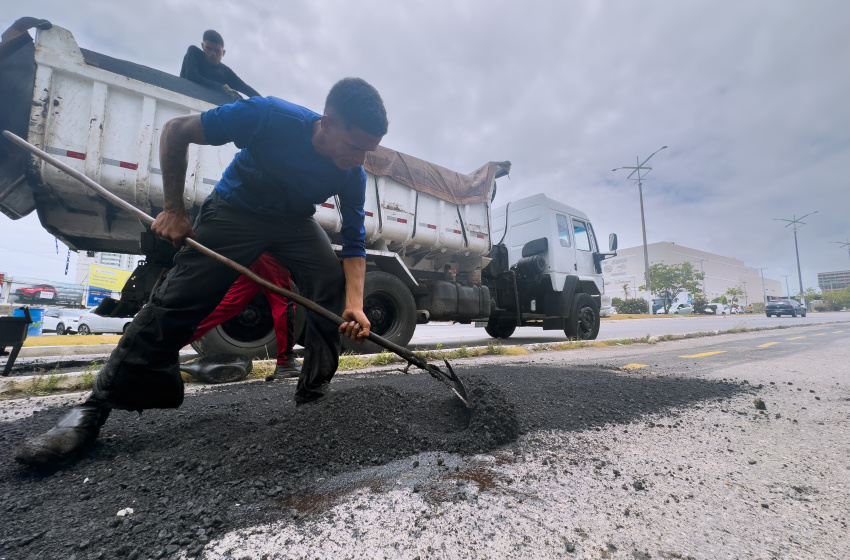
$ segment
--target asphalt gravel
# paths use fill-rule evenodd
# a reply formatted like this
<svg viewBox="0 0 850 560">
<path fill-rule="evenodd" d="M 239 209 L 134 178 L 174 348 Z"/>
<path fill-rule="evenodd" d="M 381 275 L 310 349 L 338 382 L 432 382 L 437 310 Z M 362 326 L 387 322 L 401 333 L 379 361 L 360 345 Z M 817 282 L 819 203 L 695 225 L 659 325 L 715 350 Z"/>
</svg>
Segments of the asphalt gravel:
<svg viewBox="0 0 850 560">
<path fill-rule="evenodd" d="M 33 471 L 11 461 L 11 449 L 25 437 L 48 430 L 68 406 L 38 404 L 31 417 L 18 405 L 5 414 L 0 441 L 0 558 L 464 558 L 842 558 L 846 537 L 847 465 L 836 459 L 847 456 L 848 393 L 829 376 L 828 360 L 818 354 L 804 357 L 824 379 L 801 382 L 749 364 L 730 375 L 704 370 L 698 373 L 654 367 L 631 371 L 610 365 L 626 352 L 653 352 L 648 346 L 456 362 L 474 404 L 469 410 L 429 376 L 368 372 L 338 375 L 328 396 L 314 404 L 295 408 L 291 400 L 295 381 L 252 382 L 203 388 L 189 395 L 180 410 L 112 413 L 95 447 L 76 462 L 50 472 Z M 670 346 L 708 343 L 681 340 Z"/>
</svg>

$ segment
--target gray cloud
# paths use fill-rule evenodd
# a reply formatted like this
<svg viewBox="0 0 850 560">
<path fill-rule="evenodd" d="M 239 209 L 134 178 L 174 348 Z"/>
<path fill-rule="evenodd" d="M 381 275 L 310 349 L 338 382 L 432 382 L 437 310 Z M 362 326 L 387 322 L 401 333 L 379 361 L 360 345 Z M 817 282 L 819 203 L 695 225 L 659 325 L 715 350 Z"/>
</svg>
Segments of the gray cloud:
<svg viewBox="0 0 850 560">
<path fill-rule="evenodd" d="M 850 38 L 846 32 L 850 5 L 839 0 L 804 3 L 789 1 L 724 2 L 580 2 L 434 1 L 288 2 L 280 8 L 266 2 L 175 1 L 130 7 L 108 2 L 63 2 L 45 0 L 19 14 L 44 17 L 72 31 L 82 47 L 176 73 L 188 43 L 198 43 L 203 30 L 214 27 L 226 37 L 226 63 L 256 89 L 320 110 L 327 90 L 340 77 L 357 74 L 372 82 L 384 96 L 392 124 L 384 144 L 459 171 L 469 172 L 490 160 L 512 160 L 511 180 L 500 182 L 497 204 L 539 191 L 587 211 L 601 236 L 617 231 L 624 247 L 641 243 L 637 189 L 611 168 L 628 165 L 666 144 L 671 147 L 655 156 L 644 187 L 649 242 L 668 241 L 742 259 L 774 278 L 796 273 L 792 235 L 774 220 L 819 209 L 800 234 L 805 286 L 816 286 L 816 272 L 850 268 L 846 253 L 830 242 L 850 237 L 848 171 L 850 137 L 850 77 Z M 3 218 L 0 231 L 8 231 L 11 223 Z"/>
</svg>

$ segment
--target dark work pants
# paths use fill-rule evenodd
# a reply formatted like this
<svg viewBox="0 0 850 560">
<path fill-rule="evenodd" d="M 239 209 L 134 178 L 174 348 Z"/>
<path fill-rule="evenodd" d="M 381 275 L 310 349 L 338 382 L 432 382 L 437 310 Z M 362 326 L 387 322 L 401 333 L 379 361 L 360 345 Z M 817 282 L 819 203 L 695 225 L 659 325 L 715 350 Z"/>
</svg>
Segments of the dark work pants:
<svg viewBox="0 0 850 560">
<path fill-rule="evenodd" d="M 211 258 L 185 246 L 175 257 L 175 266 L 149 302 L 139 311 L 98 375 L 89 402 L 110 408 L 133 410 L 179 407 L 183 400 L 183 384 L 179 369 L 178 353 L 189 341 L 200 322 L 214 310 L 238 277 L 239 273 Z M 304 296 L 338 315 L 342 313 L 345 302 L 345 281 L 342 267 L 329 242 L 326 234 L 312 217 L 271 217 L 235 209 L 214 192 L 203 204 L 194 228 L 196 241 L 242 265 L 249 266 L 264 252 L 268 252 L 290 271 Z M 305 357 L 295 396 L 297 402 L 321 396 L 319 389 L 332 378 L 337 368 L 341 345 L 338 325 L 308 310 L 306 322 Z"/>
</svg>

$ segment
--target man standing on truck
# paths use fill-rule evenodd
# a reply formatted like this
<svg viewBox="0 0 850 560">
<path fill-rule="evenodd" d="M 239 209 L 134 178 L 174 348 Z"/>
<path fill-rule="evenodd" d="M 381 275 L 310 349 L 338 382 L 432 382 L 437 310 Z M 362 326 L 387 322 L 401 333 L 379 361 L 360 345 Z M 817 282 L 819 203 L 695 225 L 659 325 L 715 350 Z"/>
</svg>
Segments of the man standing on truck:
<svg viewBox="0 0 850 560">
<path fill-rule="evenodd" d="M 175 265 L 154 295 L 135 317 L 97 377 L 91 397 L 61 418 L 55 427 L 44 434 L 28 439 L 15 452 L 16 461 L 32 465 L 50 465 L 69 459 L 93 443 L 112 409 L 137 410 L 180 407 L 185 391 L 179 370 L 178 351 L 189 341 L 201 320 L 210 314 L 240 274 L 184 244 L 187 236 L 246 267 L 267 251 L 290 270 L 307 298 L 342 316 L 345 322 L 340 326 L 314 312 L 307 311 L 305 357 L 294 397 L 297 406 L 322 399 L 338 366 L 341 333 L 360 343 L 368 336 L 370 324 L 362 309 L 366 265 L 364 214 L 366 176 L 363 164 L 367 153 L 376 150 L 389 125 L 379 92 L 361 78 L 345 78 L 334 85 L 328 94 L 323 115 L 274 97 L 254 97 L 197 114 L 178 117 L 165 123 L 159 147 L 165 205 L 150 228 L 157 235 L 179 247 Z M 202 207 L 192 228 L 183 201 L 189 144 L 222 145 L 232 141 L 241 148 Z M 315 206 L 337 195 L 341 214 L 342 267 L 326 234 L 313 217 Z"/>
<path fill-rule="evenodd" d="M 180 76 L 205 86 L 216 89 L 223 88 L 235 101 L 241 99 L 237 90 L 251 97 L 260 96 L 258 92 L 246 84 L 228 67 L 220 62 L 225 53 L 223 39 L 219 33 L 213 30 L 208 30 L 203 34 L 202 50 L 193 45 L 188 50 L 184 58 Z M 278 349 L 276 370 L 270 378 L 277 376 L 297 377 L 301 369 L 292 351 L 293 333 L 286 318 L 288 306 L 293 304 L 274 292 L 263 290 L 272 309 Z M 238 314 L 259 290 L 258 286 L 245 277 L 240 277 L 213 313 L 202 322 L 190 343 L 196 340 L 223 322 Z M 273 258 L 265 255 L 250 266 L 254 272 L 286 289 L 291 291 L 290 273 Z"/>
<path fill-rule="evenodd" d="M 228 66 L 224 65 L 221 61 L 225 53 L 223 37 L 215 30 L 208 30 L 203 33 L 202 50 L 192 44 L 188 49 L 183 61 L 180 76 L 213 89 L 219 90 L 223 89 L 235 101 L 241 98 L 237 92 L 242 93 L 249 97 L 256 97 L 261 95 L 249 86 L 234 73 Z"/>
</svg>

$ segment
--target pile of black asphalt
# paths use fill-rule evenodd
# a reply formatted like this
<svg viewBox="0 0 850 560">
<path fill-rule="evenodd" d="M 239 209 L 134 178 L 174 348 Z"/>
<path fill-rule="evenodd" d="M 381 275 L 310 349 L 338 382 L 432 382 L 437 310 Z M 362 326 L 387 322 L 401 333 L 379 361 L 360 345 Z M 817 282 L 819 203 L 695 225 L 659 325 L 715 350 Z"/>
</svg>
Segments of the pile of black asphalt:
<svg viewBox="0 0 850 560">
<path fill-rule="evenodd" d="M 292 401 L 294 381 L 255 382 L 213 386 L 188 396 L 180 410 L 148 410 L 142 414 L 114 411 L 93 448 L 75 462 L 45 472 L 15 464 L 11 452 L 23 438 L 47 431 L 68 408 L 48 410 L 29 418 L 3 424 L 0 437 L 0 558 L 30 559 L 55 558 L 90 559 L 203 557 L 204 544 L 224 533 L 268 522 L 299 523 L 285 506 L 295 496 L 309 491 L 320 480 L 434 451 L 470 456 L 509 447 L 519 436 L 539 430 L 581 431 L 604 425 L 638 423 L 644 415 L 662 413 L 752 390 L 748 385 L 669 376 L 625 375 L 602 366 L 573 366 L 527 363 L 455 364 L 470 393 L 472 407 L 468 409 L 441 384 L 424 374 L 400 375 L 338 376 L 332 384 L 335 390 L 317 402 L 296 408 Z"/>
</svg>

